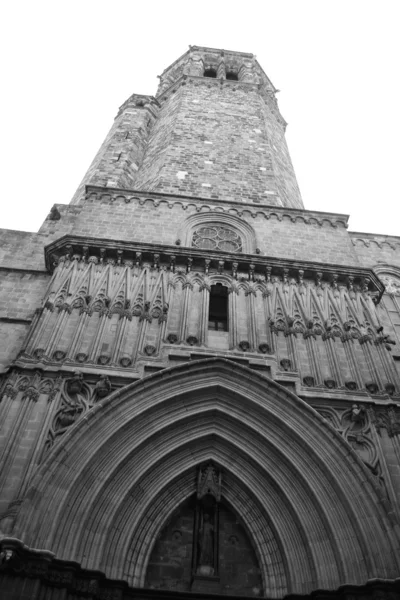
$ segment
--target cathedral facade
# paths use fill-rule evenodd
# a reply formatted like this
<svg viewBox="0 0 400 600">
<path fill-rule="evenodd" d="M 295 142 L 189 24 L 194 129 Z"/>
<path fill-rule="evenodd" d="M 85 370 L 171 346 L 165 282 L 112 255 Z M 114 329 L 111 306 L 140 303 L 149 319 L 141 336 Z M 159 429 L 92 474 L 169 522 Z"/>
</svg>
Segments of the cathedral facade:
<svg viewBox="0 0 400 600">
<path fill-rule="evenodd" d="M 400 598 L 400 237 L 348 232 L 348 215 L 305 210 L 285 139 L 286 124 L 275 101 L 277 91 L 252 54 L 193 46 L 162 73 L 156 97 L 134 94 L 120 107 L 111 130 L 89 168 L 70 205 L 55 204 L 38 233 L 1 230 L 0 259 L 0 588 L 5 600 L 116 600 L 224 595 L 237 597 Z"/>
</svg>

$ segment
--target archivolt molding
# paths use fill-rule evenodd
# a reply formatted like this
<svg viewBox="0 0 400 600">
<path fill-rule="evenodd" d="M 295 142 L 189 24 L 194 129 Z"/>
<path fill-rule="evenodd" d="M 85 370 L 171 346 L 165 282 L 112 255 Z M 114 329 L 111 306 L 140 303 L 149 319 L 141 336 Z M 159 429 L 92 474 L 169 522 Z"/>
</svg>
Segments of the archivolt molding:
<svg viewBox="0 0 400 600">
<path fill-rule="evenodd" d="M 208 359 L 168 369 L 126 387 L 101 401 L 63 437 L 38 471 L 17 518 L 14 535 L 26 543 L 51 550 L 60 558 L 81 562 L 84 567 L 105 570 L 109 577 L 128 580 L 131 585 L 143 585 L 147 563 L 155 537 L 172 511 L 194 491 L 197 465 L 212 459 L 223 471 L 224 495 L 243 520 L 253 541 L 263 575 L 265 595 L 279 598 L 288 593 L 305 593 L 318 588 L 334 588 L 344 581 L 361 584 L 374 577 L 395 577 L 399 573 L 397 525 L 388 521 L 375 480 L 353 450 L 316 412 L 296 396 L 270 380 L 232 362 L 221 359 Z"/>
</svg>

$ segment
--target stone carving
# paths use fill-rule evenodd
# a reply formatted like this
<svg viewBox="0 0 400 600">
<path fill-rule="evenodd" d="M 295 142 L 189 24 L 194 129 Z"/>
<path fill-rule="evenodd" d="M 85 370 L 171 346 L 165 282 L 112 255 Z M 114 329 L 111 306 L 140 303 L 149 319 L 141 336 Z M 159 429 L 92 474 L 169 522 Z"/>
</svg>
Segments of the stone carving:
<svg viewBox="0 0 400 600">
<path fill-rule="evenodd" d="M 292 335 L 297 338 L 297 331 L 301 332 L 302 328 L 298 322 L 297 325 L 297 329 L 295 326 L 295 321 L 294 317 L 290 316 L 286 316 L 286 322 L 284 330 L 284 334 L 286 337 Z"/>
<path fill-rule="evenodd" d="M 314 330 L 314 322 L 312 319 L 308 319 L 306 322 L 306 328 L 303 334 L 304 339 L 309 339 L 307 338 L 313 337 L 315 340 L 316 338 L 316 334 Z"/>
<path fill-rule="evenodd" d="M 221 499 L 221 472 L 217 472 L 216 468 L 212 464 L 208 464 L 205 468 L 199 470 L 197 486 L 197 497 L 200 501 L 204 496 L 209 495 L 213 496 L 218 503 Z"/>
<path fill-rule="evenodd" d="M 46 332 L 46 337 L 38 335 L 21 359 L 55 363 L 63 361 L 106 365 L 111 363 L 111 353 L 100 350 L 93 355 L 94 348 L 113 347 L 113 362 L 121 368 L 128 366 L 127 356 L 133 365 L 144 348 L 135 342 L 143 329 L 137 330 L 139 323 L 153 323 L 152 333 L 147 342 L 162 351 L 162 342 L 199 344 L 206 316 L 200 306 L 206 306 L 207 294 L 197 294 L 197 290 L 208 289 L 217 271 L 226 279 L 226 287 L 235 294 L 246 297 L 246 305 L 255 307 L 262 302 L 254 314 L 253 331 L 263 331 L 263 319 L 268 319 L 271 332 L 288 337 L 288 349 L 281 348 L 281 355 L 290 355 L 292 362 L 297 351 L 303 352 L 301 336 L 308 341 L 305 373 L 313 373 L 314 341 L 321 335 L 327 340 L 335 341 L 334 353 L 341 350 L 341 341 L 350 341 L 356 338 L 364 339 L 358 329 L 358 323 L 366 322 L 358 302 L 348 311 L 345 306 L 340 314 L 331 308 L 333 290 L 343 285 L 347 273 L 336 273 L 331 285 L 322 282 L 323 274 L 318 271 L 318 289 L 310 280 L 314 275 L 298 269 L 287 265 L 266 265 L 256 253 L 242 264 L 234 260 L 206 259 L 191 255 L 195 248 L 182 247 L 178 254 L 160 245 L 152 251 L 135 244 L 130 248 L 97 248 L 93 245 L 82 246 L 68 239 L 62 249 L 55 249 L 59 254 L 54 289 L 50 289 L 44 305 L 62 310 L 65 322 L 62 348 L 47 348 L 48 340 L 55 339 L 53 334 L 57 323 L 56 311 L 45 310 L 39 318 L 38 332 Z M 252 342 L 243 332 L 236 343 L 248 342 L 237 347 L 243 352 L 255 351 L 268 355 L 274 350 L 264 334 L 253 349 Z M 189 331 L 182 340 L 177 336 L 181 329 L 182 287 L 188 299 L 187 305 L 191 313 Z M 312 304 L 300 308 L 297 297 L 302 292 L 315 294 L 316 290 L 323 289 L 317 307 Z M 91 287 L 89 273 L 93 273 L 99 281 L 107 279 L 113 270 L 120 276 L 108 278 L 109 284 L 95 289 Z M 386 347 L 391 341 L 373 330 L 371 340 Z M 164 325 L 171 310 L 173 318 L 169 324 L 170 334 L 165 338 Z M 353 277 L 352 285 L 358 298 L 361 278 Z M 232 331 L 237 331 L 237 315 L 233 312 L 230 316 Z M 128 275 L 132 285 L 120 287 L 125 270 Z M 71 356 L 61 357 L 64 347 L 73 348 Z M 100 316 L 113 319 L 113 326 L 106 325 Z M 340 372 L 340 382 L 348 374 Z M 197 337 L 198 341 L 187 341 L 189 337 Z M 335 365 L 330 364 L 330 372 L 334 372 Z M 154 328 L 154 322 L 158 320 L 159 328 Z M 116 203 L 124 199 L 115 196 Z M 345 303 L 351 301 L 346 293 Z M 231 303 L 239 307 L 241 301 Z M 345 351 L 355 352 L 351 346 Z M 213 222 L 210 227 L 221 226 Z M 169 294 L 168 286 L 175 291 Z M 371 336 L 370 327 L 365 333 Z M 42 328 L 44 318 L 47 324 Z M 176 340 L 169 335 L 177 335 Z"/>
<path fill-rule="evenodd" d="M 168 303 L 164 303 L 162 309 L 162 311 L 159 316 L 158 319 L 159 324 L 160 324 L 167 321 L 168 315 L 169 304 Z"/>
<path fill-rule="evenodd" d="M 176 334 L 172 333 L 170 333 L 167 337 L 167 341 L 171 344 L 175 344 L 178 340 L 178 336 Z"/>
<path fill-rule="evenodd" d="M 365 384 L 365 386 L 368 391 L 371 395 L 379 393 L 378 392 L 378 385 L 374 382 L 370 381 Z"/>
<path fill-rule="evenodd" d="M 374 340 L 374 344 L 378 346 L 379 345 L 384 345 L 384 346 L 388 351 L 392 350 L 391 346 L 396 345 L 396 342 L 391 338 L 389 334 L 384 334 L 383 329 L 385 329 L 381 326 L 377 328 L 377 330 L 378 335 L 377 336 Z"/>
<path fill-rule="evenodd" d="M 149 344 L 144 347 L 144 352 L 149 356 L 153 355 L 156 351 L 156 350 L 155 346 Z"/>
<path fill-rule="evenodd" d="M 120 365 L 125 368 L 129 367 L 132 363 L 132 359 L 128 356 L 123 356 L 120 360 Z"/>
<path fill-rule="evenodd" d="M 108 364 L 110 360 L 110 356 L 108 355 L 103 354 L 98 357 L 97 362 L 99 365 L 103 365 L 103 366 Z"/>
<path fill-rule="evenodd" d="M 65 358 L 66 354 L 65 352 L 60 350 L 56 350 L 53 354 L 53 358 L 58 362 L 62 361 Z"/>
<path fill-rule="evenodd" d="M 36 402 L 41 394 L 47 395 L 49 403 L 53 400 L 59 389 L 60 385 L 60 378 L 55 379 L 43 378 L 40 371 L 35 372 L 34 376 L 26 375 L 16 370 L 11 373 L 6 382 L 2 392 L 1 399 L 6 396 L 13 399 L 17 396 L 18 392 L 22 392 L 22 399 L 32 400 Z"/>
<path fill-rule="evenodd" d="M 368 414 L 364 406 L 357 404 L 353 404 L 351 408 L 343 412 L 341 418 L 342 434 L 348 442 L 357 453 L 363 461 L 370 469 L 374 475 L 380 476 L 380 468 L 378 454 L 376 447 L 371 439 L 370 430 L 370 422 L 368 418 Z"/>
<path fill-rule="evenodd" d="M 101 375 L 100 378 L 96 384 L 95 389 L 95 394 L 100 398 L 102 398 L 110 394 L 112 388 L 111 383 L 107 375 Z"/>
<path fill-rule="evenodd" d="M 193 336 L 189 336 L 186 341 L 191 346 L 197 345 L 198 341 L 197 337 Z"/>
<path fill-rule="evenodd" d="M 393 396 L 395 392 L 395 388 L 394 384 L 390 383 L 386 383 L 385 386 L 384 385 L 386 391 L 389 396 Z"/>
<path fill-rule="evenodd" d="M 241 341 L 239 344 L 239 348 L 244 352 L 248 351 L 250 349 L 250 345 L 248 341 Z"/>
<path fill-rule="evenodd" d="M 305 376 L 303 379 L 303 383 L 308 387 L 314 387 L 315 383 L 315 381 L 314 377 L 309 375 L 310 376 Z"/>
<path fill-rule="evenodd" d="M 361 423 L 363 420 L 365 413 L 365 408 L 361 406 L 361 407 L 357 404 L 353 404 L 351 410 L 351 421 L 355 423 Z"/>
<path fill-rule="evenodd" d="M 386 293 L 392 294 L 395 295 L 400 295 L 400 278 L 394 276 L 386 275 L 381 275 L 379 276 L 384 285 L 385 285 Z"/>
<path fill-rule="evenodd" d="M 79 371 L 75 371 L 72 377 L 65 380 L 64 388 L 61 392 L 58 407 L 55 413 L 50 426 L 45 446 L 44 452 L 50 449 L 58 439 L 62 435 L 88 411 L 95 405 L 97 400 L 106 396 L 112 392 L 112 386 L 110 380 L 105 374 L 101 376 L 95 385 L 90 385 L 84 381 L 83 374 Z M 53 392 L 58 393 L 61 382 L 58 378 L 53 384 Z"/>
<path fill-rule="evenodd" d="M 262 344 L 259 344 L 258 348 L 261 353 L 266 354 L 270 353 L 271 351 L 269 344 L 265 343 L 260 343 Z"/>
<path fill-rule="evenodd" d="M 139 322 L 146 320 L 149 322 L 153 321 L 152 320 L 152 316 L 150 314 L 150 304 L 152 304 L 148 301 L 146 301 L 141 309 L 139 316 Z M 134 313 L 132 314 L 135 314 L 135 310 L 134 308 Z"/>
<path fill-rule="evenodd" d="M 192 246 L 200 249 L 215 250 L 222 250 L 228 252 L 242 252 L 242 242 L 241 238 L 233 229 L 210 224 L 210 225 L 200 227 L 194 232 L 192 240 Z"/>
<path fill-rule="evenodd" d="M 375 423 L 376 429 L 381 436 L 381 429 L 386 429 L 390 438 L 396 435 L 400 434 L 400 413 L 393 408 L 385 409 L 374 410 Z"/>
<path fill-rule="evenodd" d="M 74 394 L 78 393 L 82 391 L 83 383 L 83 374 L 79 371 L 74 371 L 74 372 L 73 376 L 66 381 L 66 388 L 68 393 L 70 394 Z"/>
<path fill-rule="evenodd" d="M 65 406 L 60 410 L 55 426 L 55 431 L 58 432 L 60 428 L 64 429 L 68 427 L 74 423 L 77 419 L 79 415 L 84 409 L 76 403 L 70 406 Z"/>
<path fill-rule="evenodd" d="M 280 366 L 282 367 L 284 371 L 290 371 L 291 369 L 291 362 L 289 359 L 285 358 L 282 358 L 280 362 Z"/>
<path fill-rule="evenodd" d="M 367 411 L 363 405 L 357 404 L 353 404 L 350 409 L 342 410 L 336 409 L 329 407 L 325 407 L 318 408 L 318 412 L 336 429 L 359 456 L 375 476 L 377 476 L 379 485 L 382 485 L 381 469 L 380 465 L 378 452 L 371 435 L 371 423 Z M 387 427 L 385 422 L 383 426 Z"/>
<path fill-rule="evenodd" d="M 356 382 L 354 381 L 347 381 L 345 382 L 345 386 L 348 390 L 352 391 L 356 391 L 358 387 Z"/>
<path fill-rule="evenodd" d="M 325 386 L 329 389 L 336 389 L 337 386 L 336 381 L 331 378 L 327 378 L 324 382 Z"/>
</svg>

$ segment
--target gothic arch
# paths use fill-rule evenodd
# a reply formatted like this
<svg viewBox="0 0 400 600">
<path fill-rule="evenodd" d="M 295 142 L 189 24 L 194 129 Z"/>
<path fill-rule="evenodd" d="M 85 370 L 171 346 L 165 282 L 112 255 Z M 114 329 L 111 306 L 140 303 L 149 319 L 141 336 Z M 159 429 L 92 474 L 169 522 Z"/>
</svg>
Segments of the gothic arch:
<svg viewBox="0 0 400 600">
<path fill-rule="evenodd" d="M 263 576 L 264 594 L 271 597 L 281 597 L 288 593 L 306 593 L 319 588 L 335 589 L 343 582 L 362 584 L 372 577 L 390 578 L 399 575 L 397 524 L 388 521 L 376 481 L 356 454 L 322 417 L 295 395 L 271 380 L 242 366 L 224 359 L 206 359 L 167 369 L 121 389 L 96 405 L 55 447 L 39 470 L 21 507 L 13 534 L 29 545 L 53 551 L 59 559 L 79 561 L 86 568 L 103 570 L 109 577 L 126 580 L 133 586 L 143 586 L 147 564 L 155 538 L 174 509 L 195 491 L 196 467 L 204 461 L 213 460 L 223 471 L 223 495 L 242 518 L 253 542 Z"/>
<path fill-rule="evenodd" d="M 254 230 L 246 221 L 234 215 L 215 211 L 203 212 L 191 215 L 187 218 L 178 234 L 178 238 L 181 239 L 184 246 L 191 246 L 194 232 L 200 227 L 210 225 L 225 226 L 232 229 L 241 237 L 242 243 L 242 249 L 243 253 L 254 253 L 256 249 L 256 238 Z"/>
<path fill-rule="evenodd" d="M 379 264 L 373 267 L 374 272 L 379 276 L 381 274 L 389 274 L 395 276 L 400 277 L 400 266 L 386 263 L 379 263 Z"/>
</svg>

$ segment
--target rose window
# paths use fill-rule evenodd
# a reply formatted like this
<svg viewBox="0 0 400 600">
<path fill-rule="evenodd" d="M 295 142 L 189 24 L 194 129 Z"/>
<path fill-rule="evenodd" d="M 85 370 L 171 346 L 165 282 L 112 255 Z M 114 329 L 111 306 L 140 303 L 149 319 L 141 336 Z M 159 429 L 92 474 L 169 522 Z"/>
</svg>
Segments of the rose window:
<svg viewBox="0 0 400 600">
<path fill-rule="evenodd" d="M 193 236 L 192 245 L 200 249 L 215 250 L 220 250 L 228 252 L 242 252 L 242 242 L 240 236 L 234 231 L 225 227 L 213 226 L 205 226 L 207 227 L 202 227 L 196 230 Z"/>
</svg>

